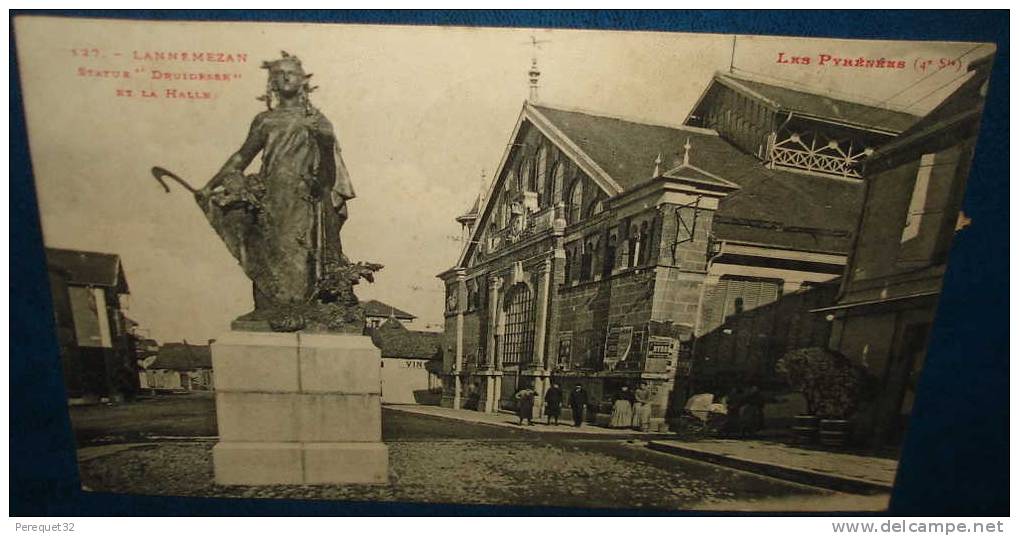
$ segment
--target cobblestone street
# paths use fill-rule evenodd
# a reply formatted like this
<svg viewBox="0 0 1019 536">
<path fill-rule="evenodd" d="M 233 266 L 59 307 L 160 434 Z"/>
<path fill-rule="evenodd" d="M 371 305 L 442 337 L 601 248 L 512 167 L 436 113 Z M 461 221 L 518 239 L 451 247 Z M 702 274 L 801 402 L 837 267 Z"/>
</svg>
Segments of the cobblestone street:
<svg viewBox="0 0 1019 536">
<path fill-rule="evenodd" d="M 89 490 L 148 494 L 259 498 L 282 498 L 553 506 L 573 507 L 679 509 L 743 509 L 766 505 L 780 509 L 799 509 L 811 503 L 843 505 L 841 509 L 855 509 L 862 498 L 790 483 L 648 450 L 643 442 L 622 438 L 585 436 L 577 434 L 540 434 L 530 430 L 480 425 L 386 409 L 383 416 L 385 440 L 390 450 L 390 484 L 385 486 L 271 486 L 265 487 L 215 486 L 211 456 L 214 439 L 174 440 L 165 439 L 83 447 L 80 466 L 83 483 Z M 134 441 L 159 432 L 151 429 L 130 439 Z M 210 405 L 212 399 L 197 399 L 189 404 Z M 79 432 L 87 428 L 79 417 L 75 422 Z M 104 437 L 117 437 L 113 430 Z"/>
</svg>

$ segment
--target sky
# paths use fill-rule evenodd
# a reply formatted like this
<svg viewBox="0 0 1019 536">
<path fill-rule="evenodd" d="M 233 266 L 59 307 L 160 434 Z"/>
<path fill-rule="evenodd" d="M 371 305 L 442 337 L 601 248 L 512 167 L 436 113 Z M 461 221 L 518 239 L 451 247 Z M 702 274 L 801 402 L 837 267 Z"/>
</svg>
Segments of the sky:
<svg viewBox="0 0 1019 536">
<path fill-rule="evenodd" d="M 332 121 L 357 193 L 341 238 L 348 258 L 385 264 L 374 283 L 355 287 L 360 299 L 377 299 L 418 316 L 416 329 L 442 329 L 443 285 L 435 276 L 453 266 L 462 247 L 460 228 L 453 218 L 467 210 L 498 165 L 529 91 L 527 73 L 535 58 L 541 71 L 537 102 L 658 124 L 681 124 L 715 72 L 727 70 L 847 99 L 925 114 L 963 81 L 966 62 L 994 51 L 992 44 L 837 40 L 650 32 L 360 25 L 86 20 L 19 16 L 15 29 L 32 159 L 46 246 L 120 254 L 131 291 L 127 314 L 159 342 L 212 339 L 229 329 L 230 320 L 252 309 L 250 283 L 184 190 L 164 193 L 148 172 L 155 164 L 171 170 L 198 186 L 208 181 L 243 141 L 252 118 L 265 107 L 255 99 L 266 90 L 261 61 L 279 58 L 281 49 L 300 57 L 315 86 L 311 101 Z M 906 69 L 845 68 L 818 62 L 821 54 L 839 58 L 902 59 Z M 235 62 L 153 60 L 153 52 L 204 51 Z M 229 80 L 153 80 L 154 72 L 225 75 Z M 206 99 L 167 99 L 166 90 L 212 94 Z M 811 58 L 811 64 L 778 63 L 779 54 Z M 942 59 L 960 61 L 939 69 Z M 159 97 L 139 98 L 144 90 Z"/>
</svg>

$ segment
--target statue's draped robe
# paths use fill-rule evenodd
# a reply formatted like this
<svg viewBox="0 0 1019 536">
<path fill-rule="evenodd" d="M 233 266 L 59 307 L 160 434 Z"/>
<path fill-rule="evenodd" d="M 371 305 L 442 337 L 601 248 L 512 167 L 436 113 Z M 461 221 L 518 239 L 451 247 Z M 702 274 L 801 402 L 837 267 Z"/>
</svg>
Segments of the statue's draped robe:
<svg viewBox="0 0 1019 536">
<path fill-rule="evenodd" d="M 302 303 L 312 299 L 320 268 L 326 264 L 345 261 L 340 241 L 340 229 L 346 218 L 345 202 L 337 210 L 333 200 L 354 198 L 354 192 L 330 124 L 318 111 L 301 108 L 282 108 L 259 114 L 252 123 L 250 136 L 257 136 L 262 146 L 262 164 L 258 174 L 265 188 L 260 211 L 233 205 L 225 207 L 208 200 L 200 204 L 210 222 L 253 283 L 256 309 L 278 305 Z"/>
</svg>

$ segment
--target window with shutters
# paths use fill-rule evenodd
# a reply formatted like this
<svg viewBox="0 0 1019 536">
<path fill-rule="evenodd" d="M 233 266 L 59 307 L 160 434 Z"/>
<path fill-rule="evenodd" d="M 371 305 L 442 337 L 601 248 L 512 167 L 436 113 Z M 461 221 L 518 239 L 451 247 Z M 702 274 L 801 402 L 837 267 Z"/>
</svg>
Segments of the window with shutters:
<svg viewBox="0 0 1019 536">
<path fill-rule="evenodd" d="M 534 310 L 534 299 L 530 289 L 525 283 L 518 283 L 510 289 L 507 298 L 507 305 L 505 331 L 503 344 L 504 352 L 503 364 L 523 364 L 530 363 L 532 359 L 535 321 Z"/>
<path fill-rule="evenodd" d="M 745 277 L 739 276 L 722 276 L 717 285 L 706 293 L 703 313 L 705 329 L 709 331 L 723 324 L 729 317 L 751 311 L 758 307 L 772 303 L 778 300 L 782 293 L 783 281 L 778 279 Z"/>
</svg>

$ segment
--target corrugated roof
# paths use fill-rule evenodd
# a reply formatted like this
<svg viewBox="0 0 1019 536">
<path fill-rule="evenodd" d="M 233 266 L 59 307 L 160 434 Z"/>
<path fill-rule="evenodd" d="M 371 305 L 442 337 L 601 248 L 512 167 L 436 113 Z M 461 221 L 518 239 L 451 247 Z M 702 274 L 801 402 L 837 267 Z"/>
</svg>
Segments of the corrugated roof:
<svg viewBox="0 0 1019 536">
<path fill-rule="evenodd" d="M 148 369 L 162 369 L 184 371 L 202 369 L 212 369 L 211 351 L 209 345 L 192 345 L 184 343 L 166 343 L 160 347 L 156 359 L 149 365 Z"/>
<path fill-rule="evenodd" d="M 382 317 L 387 317 L 394 316 L 400 319 L 414 319 L 416 316 L 384 303 L 373 299 L 361 303 L 367 316 Z"/>
<path fill-rule="evenodd" d="M 728 74 L 717 74 L 715 78 L 735 82 L 770 100 L 785 110 L 831 119 L 836 121 L 896 132 L 902 132 L 917 122 L 920 118 L 912 114 L 849 101 L 769 83 L 762 82 Z"/>
<path fill-rule="evenodd" d="M 627 191 L 647 182 L 654 173 L 654 161 L 660 153 L 663 157 L 662 169 L 668 169 L 682 162 L 683 145 L 690 140 L 689 164 L 739 186 L 738 190 L 722 198 L 712 231 L 719 239 L 743 241 L 796 249 L 842 253 L 850 247 L 849 237 L 861 208 L 863 183 L 768 169 L 757 159 L 745 153 L 718 136 L 696 129 L 651 125 L 581 112 L 536 106 L 536 108 Z"/>
<path fill-rule="evenodd" d="M 442 333 L 409 330 L 399 320 L 389 319 L 379 327 L 371 330 L 371 337 L 374 344 L 380 349 L 383 358 L 441 359 Z"/>
<path fill-rule="evenodd" d="M 90 286 L 113 287 L 118 288 L 119 293 L 128 293 L 128 288 L 119 256 L 115 254 L 54 248 L 46 248 L 47 262 L 50 268 L 55 269 L 63 275 L 69 285 L 85 285 Z"/>
</svg>

